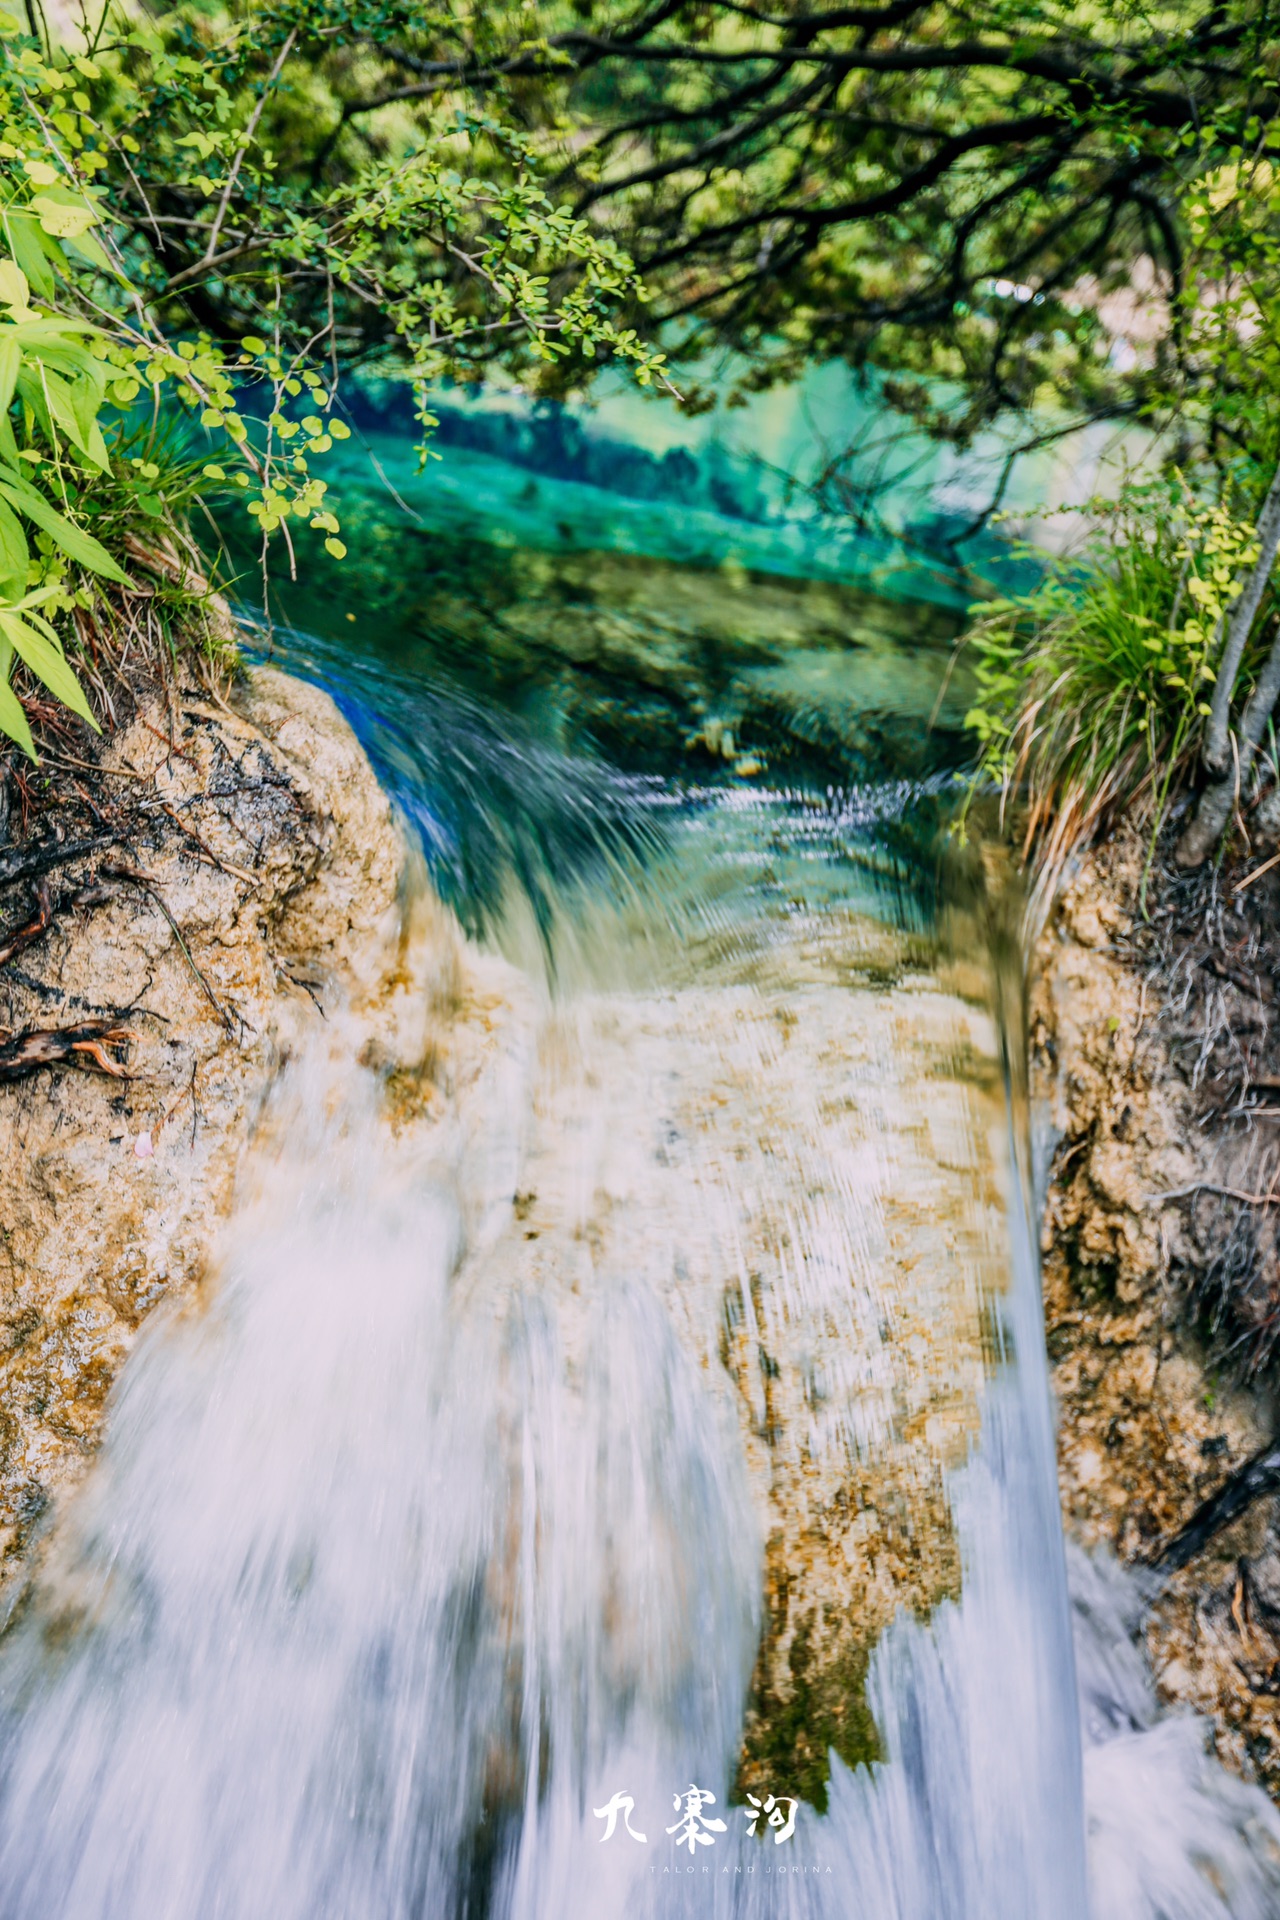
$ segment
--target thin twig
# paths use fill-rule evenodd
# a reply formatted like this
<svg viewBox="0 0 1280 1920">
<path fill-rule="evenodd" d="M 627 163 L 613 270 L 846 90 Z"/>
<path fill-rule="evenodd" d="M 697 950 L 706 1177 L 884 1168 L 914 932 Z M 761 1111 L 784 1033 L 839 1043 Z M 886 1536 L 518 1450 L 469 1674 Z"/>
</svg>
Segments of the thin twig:
<svg viewBox="0 0 1280 1920">
<path fill-rule="evenodd" d="M 1144 1205 L 1158 1205 L 1203 1191 L 1230 1198 L 1249 1205 L 1262 1206 L 1277 1204 L 1280 1197 L 1269 1192 L 1265 1194 L 1254 1194 L 1238 1189 L 1204 1181 L 1197 1181 L 1183 1187 L 1145 1196 Z"/>
<path fill-rule="evenodd" d="M 1236 884 L 1233 890 L 1233 895 L 1237 895 L 1253 884 L 1255 880 L 1261 877 L 1277 865 L 1280 861 L 1280 852 L 1278 852 Z"/>
<path fill-rule="evenodd" d="M 213 864 L 223 871 L 256 888 L 261 884 L 260 877 L 220 857 L 196 831 L 183 822 L 173 807 L 167 803 L 162 803 L 161 809 Z"/>
<path fill-rule="evenodd" d="M 43 937 L 53 922 L 53 909 L 48 881 L 42 877 L 36 886 L 37 911 L 30 919 L 0 939 L 0 966 L 4 965 L 19 953 Z"/>
<path fill-rule="evenodd" d="M 47 747 L 42 747 L 42 761 L 58 768 L 72 768 L 108 777 L 121 777 L 150 784 L 152 776 L 127 767 L 116 768 L 83 761 L 66 754 L 59 756 L 52 754 Z"/>
<path fill-rule="evenodd" d="M 271 92 L 297 37 L 296 26 L 287 35 L 242 135 L 217 207 L 202 261 L 198 263 L 198 267 L 208 267 L 214 259 L 218 238 L 244 157 L 252 140 Z"/>
<path fill-rule="evenodd" d="M 137 884 L 149 895 L 167 920 L 188 966 L 230 1037 L 236 1039 L 236 1030 L 232 1017 L 219 999 L 207 978 L 193 957 L 177 922 L 152 877 L 135 868 L 119 863 L 104 864 L 103 871 Z"/>
<path fill-rule="evenodd" d="M 166 747 L 169 755 L 178 757 L 194 768 L 199 771 L 196 761 L 173 741 L 172 737 L 164 735 L 143 716 L 139 716 L 141 725 Z"/>
</svg>

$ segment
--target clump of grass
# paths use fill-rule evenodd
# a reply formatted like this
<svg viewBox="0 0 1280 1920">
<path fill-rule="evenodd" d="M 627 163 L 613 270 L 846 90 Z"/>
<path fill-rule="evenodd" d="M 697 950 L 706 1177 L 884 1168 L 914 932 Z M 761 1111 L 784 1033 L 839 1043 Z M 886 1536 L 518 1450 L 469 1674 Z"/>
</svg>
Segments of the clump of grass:
<svg viewBox="0 0 1280 1920">
<path fill-rule="evenodd" d="M 1070 852 L 1122 811 L 1150 826 L 1152 849 L 1176 789 L 1196 759 L 1214 676 L 1214 657 L 1242 566 L 1248 562 L 1252 529 L 1233 519 L 1229 498 L 1206 505 L 1177 475 L 1167 484 L 1127 488 L 1116 503 L 1094 505 L 1095 529 L 1081 553 L 1051 565 L 1039 586 L 1027 595 L 983 603 L 965 640 L 976 659 L 976 697 L 965 724 L 979 739 L 979 758 L 972 791 L 997 789 L 1003 826 L 1016 806 L 1023 855 L 1050 885 Z"/>
</svg>

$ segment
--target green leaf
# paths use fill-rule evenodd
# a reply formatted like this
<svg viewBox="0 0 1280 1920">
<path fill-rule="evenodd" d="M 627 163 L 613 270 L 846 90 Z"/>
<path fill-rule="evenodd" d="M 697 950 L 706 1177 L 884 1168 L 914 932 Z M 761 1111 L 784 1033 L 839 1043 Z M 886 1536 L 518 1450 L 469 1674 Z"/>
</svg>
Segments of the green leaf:
<svg viewBox="0 0 1280 1920">
<path fill-rule="evenodd" d="M 103 385 L 95 376 L 96 368 L 88 355 L 80 355 L 81 359 L 86 362 L 85 377 L 78 378 L 67 388 L 69 401 L 83 442 L 88 443 L 92 435 L 103 396 Z"/>
<path fill-rule="evenodd" d="M 79 681 L 58 645 L 12 612 L 0 609 L 0 629 L 29 668 L 62 703 L 83 718 L 98 732 L 102 730 L 93 715 Z"/>
<path fill-rule="evenodd" d="M 29 284 L 26 276 L 15 261 L 0 259 L 0 303 L 23 310 L 29 307 Z"/>
<path fill-rule="evenodd" d="M 58 239 L 78 239 L 96 223 L 97 215 L 93 208 L 84 203 L 74 206 L 63 205 L 43 194 L 33 198 L 30 204 L 39 217 L 42 231 Z"/>
<path fill-rule="evenodd" d="M 42 244 L 40 231 L 34 216 L 5 212 L 4 225 L 11 250 L 18 265 L 37 294 L 45 299 L 52 298 L 55 288 L 55 283 L 46 252 Z"/>
<path fill-rule="evenodd" d="M 66 244 L 72 252 L 84 259 L 89 265 L 118 280 L 123 278 L 119 270 L 113 263 L 100 242 L 91 232 L 68 237 Z"/>
<path fill-rule="evenodd" d="M 23 710 L 12 688 L 7 681 L 0 683 L 0 732 L 15 742 L 34 762 L 37 758 L 30 728 Z"/>
<path fill-rule="evenodd" d="M 13 399 L 21 358 L 21 345 L 14 331 L 0 326 L 0 413 L 6 414 Z"/>
<path fill-rule="evenodd" d="M 75 447 L 92 463 L 106 471 L 105 447 L 100 458 L 95 459 L 92 450 L 92 418 L 86 428 L 83 406 L 77 403 L 80 398 L 59 376 L 45 367 L 43 384 L 48 405 L 57 424 Z"/>
<path fill-rule="evenodd" d="M 17 598 L 25 592 L 29 557 L 28 543 L 19 520 L 7 504 L 0 502 L 0 593 L 12 588 L 5 597 Z"/>
<path fill-rule="evenodd" d="M 70 319 L 61 315 L 28 315 L 15 323 L 18 329 L 17 337 L 24 344 L 33 343 L 46 352 L 79 353 L 79 349 L 73 346 L 72 335 L 102 335 L 102 329 L 92 323 Z"/>
<path fill-rule="evenodd" d="M 24 360 L 19 370 L 17 386 L 18 395 L 24 406 L 34 418 L 41 436 L 53 440 L 55 436 L 54 422 L 46 404 L 42 382 L 38 379 L 38 369 L 34 374 L 31 364 Z"/>
<path fill-rule="evenodd" d="M 34 489 L 21 482 L 16 474 L 11 477 L 18 485 L 0 481 L 0 496 L 54 539 L 69 558 L 90 571 L 121 584 L 128 584 L 128 577 L 99 542 L 62 516 Z"/>
</svg>

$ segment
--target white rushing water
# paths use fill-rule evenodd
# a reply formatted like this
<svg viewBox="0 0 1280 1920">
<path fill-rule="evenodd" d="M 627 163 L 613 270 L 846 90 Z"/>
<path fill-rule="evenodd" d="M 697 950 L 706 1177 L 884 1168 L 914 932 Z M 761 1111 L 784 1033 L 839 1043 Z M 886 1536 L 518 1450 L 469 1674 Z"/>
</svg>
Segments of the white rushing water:
<svg viewBox="0 0 1280 1920">
<path fill-rule="evenodd" d="M 1194 1722 L 1160 1718 L 1132 1640 L 1134 1597 L 1119 1575 L 1084 1561 L 1074 1571 L 1079 1710 L 1033 1247 L 1019 1206 L 982 1198 L 982 1104 L 938 1061 L 982 1024 L 926 977 L 885 991 L 849 970 L 841 919 L 768 935 L 749 960 L 697 947 L 648 983 L 589 983 L 558 1008 L 504 962 L 472 960 L 447 1089 L 424 1123 L 391 1134 L 356 1024 L 338 1008 L 280 1084 L 206 1301 L 153 1319 L 118 1385 L 103 1454 L 57 1526 L 40 1579 L 0 1644 L 0 1920 L 638 1920 L 686 1912 L 726 1920 L 1264 1920 L 1280 1911 L 1280 1823 L 1264 1798 L 1209 1763 Z M 791 1837 L 751 1836 L 730 1793 L 762 1623 L 771 1503 L 812 1490 L 825 1451 L 900 1488 L 935 1454 L 942 1463 L 964 1572 L 961 1593 L 920 1620 L 903 1611 L 878 1641 L 867 1685 L 883 1757 L 853 1770 L 833 1756 L 828 1813 L 801 1806 Z M 724 1301 L 735 1296 L 779 1383 L 803 1378 L 791 1479 L 768 1464 L 750 1387 L 732 1385 Z M 705 1792 L 706 1845 L 681 1845 L 682 1794 Z M 1004 1358 L 964 1359 L 984 1310 L 998 1317 Z M 1005 1292 L 982 1299 L 982 1261 L 1009 1277 Z M 597 1809 L 626 1794 L 611 1839 Z"/>
</svg>

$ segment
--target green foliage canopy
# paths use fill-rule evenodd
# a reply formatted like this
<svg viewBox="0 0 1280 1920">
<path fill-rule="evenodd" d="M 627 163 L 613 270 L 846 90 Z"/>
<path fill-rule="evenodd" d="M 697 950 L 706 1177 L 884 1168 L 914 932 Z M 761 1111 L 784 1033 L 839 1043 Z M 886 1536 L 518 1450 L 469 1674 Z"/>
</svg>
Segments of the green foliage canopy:
<svg viewBox="0 0 1280 1920">
<path fill-rule="evenodd" d="M 812 358 L 841 357 L 887 370 L 890 397 L 960 444 L 997 416 L 1059 401 L 1078 419 L 1161 409 L 1203 371 L 1185 352 L 1185 319 L 1207 243 L 1190 206 L 1203 179 L 1276 151 L 1280 53 L 1275 0 L 1180 0 L 1153 11 L 1126 0 L 982 0 L 964 7 L 892 0 L 874 6 L 752 5 L 746 0 L 552 0 L 535 8 L 460 5 L 380 10 L 373 30 L 359 19 L 322 65 L 324 109 L 313 133 L 299 132 L 298 161 L 321 179 L 342 179 L 391 136 L 392 117 L 430 112 L 443 101 L 481 103 L 526 128 L 550 171 L 556 195 L 627 249 L 655 293 L 652 323 L 700 348 L 709 338 L 742 348 L 754 362 L 747 384 L 792 375 Z M 1150 266 L 1150 302 L 1164 317 L 1158 345 L 1136 365 L 1117 364 L 1098 306 L 1142 257 Z"/>
<path fill-rule="evenodd" d="M 431 103 L 332 176 L 302 144 L 326 61 L 386 24 L 382 13 L 354 14 L 325 0 L 288 0 L 285 6 L 228 13 L 171 11 L 154 22 L 104 15 L 68 48 L 0 19 L 0 306 L 0 595 L 0 731 L 32 753 L 31 731 L 8 677 L 21 658 L 56 700 L 89 718 L 86 700 L 49 618 L 93 599 L 77 570 L 123 584 L 124 571 L 84 524 L 125 488 L 124 515 L 163 515 L 175 502 L 155 459 L 125 455 L 131 417 L 147 400 L 184 407 L 216 441 L 200 477 L 207 486 L 238 488 L 266 543 L 299 518 L 322 531 L 335 558 L 346 553 L 316 460 L 350 431 L 340 413 L 341 372 L 374 353 L 392 351 L 414 385 L 425 435 L 432 425 L 429 395 L 438 382 L 502 362 L 519 374 L 568 356 L 621 358 L 643 384 L 662 377 L 663 358 L 616 316 L 623 302 L 642 303 L 645 291 L 617 243 L 547 196 L 534 144 L 514 125 L 459 103 Z"/>
</svg>

